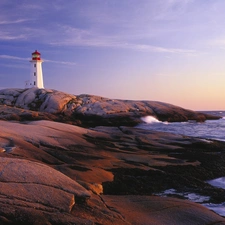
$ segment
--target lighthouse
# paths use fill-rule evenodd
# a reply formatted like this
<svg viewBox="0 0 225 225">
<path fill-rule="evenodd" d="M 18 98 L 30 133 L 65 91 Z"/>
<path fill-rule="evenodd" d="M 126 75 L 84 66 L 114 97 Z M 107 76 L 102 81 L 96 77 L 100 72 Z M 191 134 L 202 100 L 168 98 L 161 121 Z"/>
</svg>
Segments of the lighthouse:
<svg viewBox="0 0 225 225">
<path fill-rule="evenodd" d="M 29 88 L 36 87 L 42 89 L 40 88 L 44 88 L 43 80 L 42 65 L 43 60 L 41 59 L 41 55 L 36 49 L 36 51 L 32 53 L 32 60 L 30 61 L 31 65 L 31 70 L 30 79 L 27 83 L 26 81 L 26 87 Z"/>
</svg>

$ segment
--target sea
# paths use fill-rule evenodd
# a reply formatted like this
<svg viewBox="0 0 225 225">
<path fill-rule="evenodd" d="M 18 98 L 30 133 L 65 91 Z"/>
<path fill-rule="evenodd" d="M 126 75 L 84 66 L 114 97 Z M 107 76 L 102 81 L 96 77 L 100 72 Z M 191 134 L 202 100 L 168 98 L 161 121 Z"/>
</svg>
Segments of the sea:
<svg viewBox="0 0 225 225">
<path fill-rule="evenodd" d="M 166 132 L 177 134 L 181 134 L 187 136 L 197 137 L 205 139 L 212 139 L 216 140 L 225 141 L 225 111 L 205 111 L 202 113 L 206 113 L 212 115 L 220 116 L 222 118 L 218 120 L 207 120 L 204 122 L 189 121 L 185 122 L 161 122 L 155 118 L 151 116 L 149 116 L 142 118 L 143 122 L 142 124 L 138 125 L 138 127 L 144 129 L 148 130 L 152 130 Z"/>
<path fill-rule="evenodd" d="M 197 137 L 202 139 L 213 140 L 225 141 L 225 111 L 201 111 L 204 113 L 212 115 L 220 116 L 222 118 L 218 120 L 207 120 L 204 122 L 189 121 L 185 122 L 162 122 L 151 116 L 147 116 L 142 118 L 143 122 L 139 125 L 137 127 L 142 129 L 158 131 L 184 135 L 186 136 Z M 157 195 L 162 196 L 168 196 L 172 194 L 179 195 L 191 201 L 201 204 L 220 215 L 225 217 L 225 202 L 219 204 L 207 203 L 211 200 L 208 196 L 202 196 L 198 194 L 189 192 L 181 193 L 174 189 L 168 189 L 161 193 L 156 193 Z M 220 177 L 213 180 L 207 181 L 211 185 L 225 189 L 225 177 Z"/>
</svg>

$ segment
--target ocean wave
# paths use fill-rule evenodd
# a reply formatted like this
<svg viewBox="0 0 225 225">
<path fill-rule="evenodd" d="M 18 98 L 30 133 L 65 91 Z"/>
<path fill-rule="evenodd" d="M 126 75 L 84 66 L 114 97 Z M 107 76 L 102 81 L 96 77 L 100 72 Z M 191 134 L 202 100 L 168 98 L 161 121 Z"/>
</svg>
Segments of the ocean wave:
<svg viewBox="0 0 225 225">
<path fill-rule="evenodd" d="M 202 138 L 200 139 L 212 140 L 225 141 L 225 119 L 224 114 L 220 120 L 207 120 L 207 121 L 203 123 L 199 123 L 195 121 L 175 122 L 159 121 L 156 117 L 152 116 L 147 116 L 142 118 L 142 123 L 140 123 L 137 127 L 142 129 L 162 132 L 166 132 L 188 136 Z"/>
<path fill-rule="evenodd" d="M 154 117 L 152 116 L 145 116 L 147 117 L 142 117 L 141 120 L 146 123 L 149 124 L 154 123 L 158 123 L 162 122 L 160 121 Z"/>
</svg>

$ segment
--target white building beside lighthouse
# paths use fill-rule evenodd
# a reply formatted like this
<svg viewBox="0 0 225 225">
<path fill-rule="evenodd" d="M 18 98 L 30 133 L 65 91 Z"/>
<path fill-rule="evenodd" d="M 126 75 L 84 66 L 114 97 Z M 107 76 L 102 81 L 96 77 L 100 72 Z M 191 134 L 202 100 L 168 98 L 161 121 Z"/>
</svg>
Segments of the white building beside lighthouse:
<svg viewBox="0 0 225 225">
<path fill-rule="evenodd" d="M 26 82 L 26 88 L 31 88 L 36 87 L 42 89 L 40 88 L 44 88 L 43 80 L 42 65 L 43 60 L 41 59 L 41 55 L 36 49 L 36 51 L 32 53 L 32 60 L 30 61 L 31 63 L 31 69 L 30 80 Z"/>
</svg>

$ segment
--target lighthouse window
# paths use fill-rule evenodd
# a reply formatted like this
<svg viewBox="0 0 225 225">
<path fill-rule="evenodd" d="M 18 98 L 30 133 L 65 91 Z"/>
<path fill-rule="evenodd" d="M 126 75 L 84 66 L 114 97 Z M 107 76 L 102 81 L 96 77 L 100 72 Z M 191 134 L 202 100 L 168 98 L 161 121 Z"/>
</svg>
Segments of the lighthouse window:
<svg viewBox="0 0 225 225">
<path fill-rule="evenodd" d="M 36 82 L 34 80 L 34 85 L 36 85 Z"/>
<path fill-rule="evenodd" d="M 36 64 L 34 64 L 34 67 L 36 67 Z"/>
<path fill-rule="evenodd" d="M 34 76 L 36 76 L 36 72 L 34 72 Z"/>
</svg>

